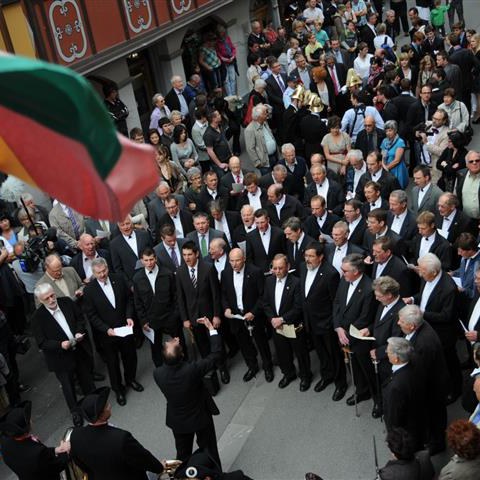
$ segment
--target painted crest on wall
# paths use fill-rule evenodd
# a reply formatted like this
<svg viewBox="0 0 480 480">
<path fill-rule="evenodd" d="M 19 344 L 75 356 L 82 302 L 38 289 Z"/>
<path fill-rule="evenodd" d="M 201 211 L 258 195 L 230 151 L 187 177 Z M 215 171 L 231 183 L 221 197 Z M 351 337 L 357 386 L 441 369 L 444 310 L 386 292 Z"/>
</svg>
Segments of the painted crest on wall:
<svg viewBox="0 0 480 480">
<path fill-rule="evenodd" d="M 192 5 L 192 0 L 171 0 L 171 4 L 173 9 L 175 13 L 179 15 L 185 12 L 189 11 Z"/>
<path fill-rule="evenodd" d="M 150 0 L 124 0 L 124 4 L 128 23 L 130 29 L 135 33 L 140 33 L 144 30 L 149 29 L 152 23 L 152 11 L 150 3 Z"/>
<path fill-rule="evenodd" d="M 49 7 L 49 18 L 57 53 L 64 62 L 70 63 L 83 57 L 87 50 L 87 38 L 84 26 L 82 20 L 79 6 L 75 0 L 54 0 Z"/>
</svg>

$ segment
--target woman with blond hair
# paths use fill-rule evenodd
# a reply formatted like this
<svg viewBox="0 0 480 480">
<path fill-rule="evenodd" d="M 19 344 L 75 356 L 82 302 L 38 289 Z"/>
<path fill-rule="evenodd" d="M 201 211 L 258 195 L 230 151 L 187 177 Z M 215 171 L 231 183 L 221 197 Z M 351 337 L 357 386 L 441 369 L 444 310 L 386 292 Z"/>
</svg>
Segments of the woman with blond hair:
<svg viewBox="0 0 480 480">
<path fill-rule="evenodd" d="M 416 89 L 416 96 L 419 97 L 421 87 L 427 84 L 431 77 L 436 66 L 434 61 L 430 55 L 427 55 L 420 60 L 418 78 Z"/>
</svg>

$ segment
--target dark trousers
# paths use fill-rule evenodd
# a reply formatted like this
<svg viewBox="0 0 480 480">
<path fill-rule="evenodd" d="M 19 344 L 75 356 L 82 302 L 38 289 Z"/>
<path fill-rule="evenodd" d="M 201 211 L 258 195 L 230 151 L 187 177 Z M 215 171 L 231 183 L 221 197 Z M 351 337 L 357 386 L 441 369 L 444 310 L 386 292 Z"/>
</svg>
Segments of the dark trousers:
<svg viewBox="0 0 480 480">
<path fill-rule="evenodd" d="M 323 380 L 334 380 L 336 388 L 343 388 L 346 384 L 346 369 L 343 355 L 338 343 L 338 335 L 332 330 L 321 334 L 312 333 L 313 343 L 320 362 L 320 373 Z"/>
<path fill-rule="evenodd" d="M 435 395 L 434 392 L 430 392 L 434 395 L 427 395 L 427 436 L 426 441 L 429 447 L 445 447 L 445 433 L 447 426 L 447 409 L 443 397 L 439 395 Z"/>
<path fill-rule="evenodd" d="M 120 357 L 123 365 L 125 383 L 129 383 L 135 380 L 137 367 L 137 357 L 134 338 L 133 334 L 126 337 L 109 337 L 108 341 L 103 341 L 104 349 L 104 354 L 110 380 L 111 388 L 116 392 L 120 392 L 123 390 L 121 370 L 120 369 Z"/>
<path fill-rule="evenodd" d="M 273 365 L 271 353 L 263 324 L 259 324 L 253 322 L 254 326 L 251 337 L 243 321 L 234 319 L 231 319 L 230 322 L 239 322 L 238 329 L 235 334 L 243 357 L 249 369 L 254 369 L 258 368 L 257 352 L 259 352 L 262 360 L 263 369 L 272 369 Z"/>
<path fill-rule="evenodd" d="M 276 352 L 280 368 L 284 376 L 288 378 L 294 378 L 296 375 L 296 369 L 293 361 L 295 356 L 297 360 L 299 368 L 299 377 L 302 379 L 311 379 L 312 375 L 310 364 L 309 352 L 306 345 L 305 336 L 305 332 L 302 330 L 297 333 L 297 338 L 287 338 L 274 331 L 273 338 Z"/>
<path fill-rule="evenodd" d="M 221 464 L 218 451 L 216 435 L 214 423 L 212 417 L 210 417 L 209 425 L 202 429 L 189 433 L 180 433 L 173 431 L 177 453 L 175 458 L 182 461 L 187 461 L 193 452 L 193 445 L 194 437 L 196 436 L 197 443 L 200 448 L 208 451 L 209 455 L 213 458 L 221 469 Z"/>
<path fill-rule="evenodd" d="M 395 28 L 397 35 L 400 33 L 400 20 L 402 24 L 402 28 L 404 33 L 408 33 L 409 29 L 408 19 L 407 14 L 407 5 L 406 1 L 399 3 L 395 3 L 391 2 L 391 8 L 395 13 Z"/>
<path fill-rule="evenodd" d="M 457 13 L 458 17 L 458 21 L 465 25 L 464 15 L 463 10 L 463 0 L 450 0 L 450 9 L 448 10 L 448 14 L 450 30 L 451 30 L 454 22 L 455 10 Z"/>
<path fill-rule="evenodd" d="M 376 385 L 374 368 L 370 356 L 368 352 L 355 352 L 351 355 L 356 391 L 357 395 L 362 395 L 370 393 L 375 399 L 376 395 Z"/>
</svg>

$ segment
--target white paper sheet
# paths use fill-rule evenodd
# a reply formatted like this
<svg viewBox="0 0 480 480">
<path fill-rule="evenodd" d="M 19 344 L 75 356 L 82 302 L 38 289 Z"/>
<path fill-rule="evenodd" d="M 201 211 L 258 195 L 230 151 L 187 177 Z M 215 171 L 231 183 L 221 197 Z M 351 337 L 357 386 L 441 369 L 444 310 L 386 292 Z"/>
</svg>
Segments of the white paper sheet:
<svg viewBox="0 0 480 480">
<path fill-rule="evenodd" d="M 155 340 L 155 334 L 154 330 L 150 328 L 148 331 L 144 329 L 143 328 L 143 333 L 148 340 L 153 344 L 154 344 Z"/>
<path fill-rule="evenodd" d="M 351 323 L 349 330 L 349 334 L 354 338 L 361 340 L 375 340 L 375 337 L 366 337 L 361 335 L 359 330 L 352 324 Z"/>
<path fill-rule="evenodd" d="M 105 238 L 109 238 L 110 237 L 110 233 L 102 230 L 98 230 L 97 228 L 96 232 L 96 236 L 100 238 L 101 239 Z"/>
<path fill-rule="evenodd" d="M 453 281 L 454 281 L 457 286 L 458 287 L 463 288 L 463 286 L 462 281 L 460 277 L 451 277 Z"/>
<path fill-rule="evenodd" d="M 125 327 L 120 327 L 113 329 L 115 333 L 116 336 L 121 337 L 125 337 L 133 334 L 133 327 L 129 326 L 123 326 Z"/>
</svg>

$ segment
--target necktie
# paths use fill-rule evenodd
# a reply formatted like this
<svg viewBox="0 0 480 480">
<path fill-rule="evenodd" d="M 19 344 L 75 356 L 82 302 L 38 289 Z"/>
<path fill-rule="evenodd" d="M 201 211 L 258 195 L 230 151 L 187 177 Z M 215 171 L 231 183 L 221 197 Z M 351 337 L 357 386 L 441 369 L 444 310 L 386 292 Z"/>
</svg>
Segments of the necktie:
<svg viewBox="0 0 480 480">
<path fill-rule="evenodd" d="M 236 182 L 237 184 L 241 183 L 240 176 L 238 175 L 236 175 Z"/>
<path fill-rule="evenodd" d="M 277 75 L 277 81 L 282 92 L 283 94 L 285 90 L 285 86 L 283 81 L 280 75 Z"/>
<path fill-rule="evenodd" d="M 202 257 L 206 257 L 208 253 L 206 240 L 205 235 L 201 235 L 201 240 L 200 245 L 202 256 Z"/>
<path fill-rule="evenodd" d="M 333 82 L 335 96 L 337 96 L 339 92 L 339 88 L 333 65 L 330 67 L 330 75 Z"/>
<path fill-rule="evenodd" d="M 195 275 L 195 268 L 191 268 L 191 279 L 194 290 L 195 289 L 197 288 L 197 279 Z"/>
<path fill-rule="evenodd" d="M 176 254 L 175 250 L 172 246 L 171 251 L 171 258 L 176 268 L 178 268 L 179 264 L 177 255 Z"/>
<path fill-rule="evenodd" d="M 296 241 L 294 245 L 293 255 L 293 259 L 295 260 L 297 255 L 298 249 L 298 241 Z"/>
<path fill-rule="evenodd" d="M 75 238 L 78 239 L 80 232 L 79 226 L 78 223 L 75 218 L 74 214 L 72 210 L 69 206 L 66 206 L 66 208 L 67 214 L 72 224 L 72 225 L 74 232 Z"/>
<path fill-rule="evenodd" d="M 374 149 L 373 142 L 373 138 L 372 134 L 367 134 L 367 138 L 368 152 L 372 152 Z"/>
</svg>

